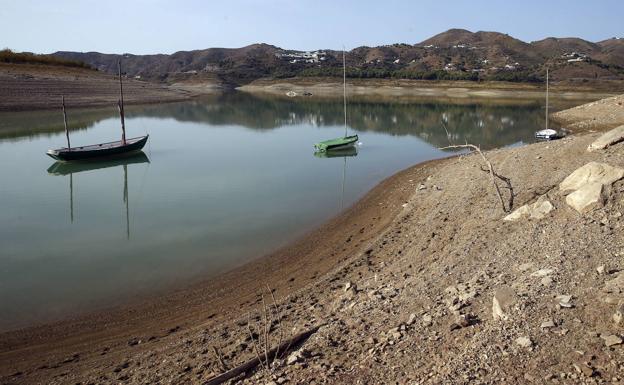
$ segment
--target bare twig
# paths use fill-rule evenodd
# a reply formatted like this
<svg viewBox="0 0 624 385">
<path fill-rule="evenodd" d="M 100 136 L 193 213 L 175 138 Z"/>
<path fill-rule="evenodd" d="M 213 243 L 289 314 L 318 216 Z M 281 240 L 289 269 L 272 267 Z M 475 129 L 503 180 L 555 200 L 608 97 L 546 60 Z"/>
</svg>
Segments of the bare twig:
<svg viewBox="0 0 624 385">
<path fill-rule="evenodd" d="M 263 362 L 257 353 L 255 358 L 250 360 L 238 366 L 207 381 L 202 385 L 219 385 L 246 372 L 250 371 Z M 323 325 L 319 325 L 305 331 L 294 336 L 275 348 L 268 352 L 269 355 L 273 355 L 278 350 L 285 352 L 288 351 L 289 347 L 297 345 L 306 339 L 318 330 Z"/>
<path fill-rule="evenodd" d="M 248 314 L 248 319 L 247 326 L 249 333 L 256 357 L 259 363 L 265 366 L 265 367 L 268 373 L 269 370 L 268 363 L 264 363 L 261 358 L 258 346 L 258 344 L 255 339 L 253 335 L 253 332 L 251 326 L 251 316 L 252 315 Z"/>
<path fill-rule="evenodd" d="M 220 366 L 221 370 L 225 371 L 229 369 L 228 368 L 224 361 L 222 357 L 221 351 L 216 346 L 212 346 L 214 353 Z"/>
<path fill-rule="evenodd" d="M 494 171 L 494 175 L 505 183 L 510 195 L 508 201 L 508 211 L 512 210 L 514 206 L 514 201 L 515 195 L 512 184 L 510 179 L 506 177 L 495 172 Z M 482 167 L 481 166 L 481 170 L 485 172 L 490 172 Z"/>
<path fill-rule="evenodd" d="M 269 366 L 268 349 L 269 351 L 268 345 L 269 347 L 269 329 L 270 331 L 269 319 L 266 302 L 264 296 L 264 294 L 262 294 L 262 298 L 264 318 L 264 352 L 266 365 Z"/>
<path fill-rule="evenodd" d="M 509 212 L 511 208 L 507 208 L 501 193 L 500 188 L 496 182 L 496 175 L 493 167 L 491 163 L 483 153 L 478 146 L 471 144 L 467 143 L 462 145 L 451 145 L 444 147 L 440 148 L 440 150 L 451 149 L 470 149 L 479 153 L 485 163 L 488 167 L 492 183 L 494 186 L 504 212 Z"/>
<path fill-rule="evenodd" d="M 275 352 L 275 354 L 273 358 L 273 362 L 274 362 L 278 359 L 279 353 L 279 346 L 281 345 L 283 337 L 283 330 L 281 322 L 282 315 L 278 308 L 277 302 L 273 293 L 273 292 L 269 286 L 267 284 L 267 289 L 269 292 L 272 298 L 275 313 L 276 321 L 276 327 L 278 328 L 279 334 L 278 341 L 277 345 L 278 347 Z"/>
</svg>

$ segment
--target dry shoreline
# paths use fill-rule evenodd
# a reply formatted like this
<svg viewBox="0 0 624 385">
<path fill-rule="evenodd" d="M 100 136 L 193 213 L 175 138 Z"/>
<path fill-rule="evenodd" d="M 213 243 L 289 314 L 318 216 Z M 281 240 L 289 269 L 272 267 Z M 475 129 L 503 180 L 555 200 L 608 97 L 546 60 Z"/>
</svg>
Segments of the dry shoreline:
<svg viewBox="0 0 624 385">
<path fill-rule="evenodd" d="M 294 243 L 218 278 L 153 300 L 50 325 L 0 334 L 0 383 L 143 383 L 147 382 L 202 383 L 220 371 L 211 347 L 222 349 L 225 361 L 234 365 L 253 355 L 245 337 L 246 313 L 262 306 L 258 295 L 268 283 L 284 306 L 284 321 L 300 330 L 323 322 L 327 325 L 305 345 L 311 353 L 300 364 L 279 366 L 274 378 L 257 371 L 246 383 L 263 383 L 284 378 L 289 383 L 342 383 L 392 381 L 411 383 L 426 379 L 431 383 L 480 381 L 515 383 L 539 382 L 554 370 L 572 382 L 567 354 L 577 350 L 594 354 L 593 368 L 613 377 L 624 362 L 622 350 L 604 351 L 587 332 L 613 329 L 601 314 L 611 314 L 612 309 L 598 300 L 594 286 L 609 276 L 573 275 L 584 263 L 592 267 L 607 263 L 610 270 L 624 269 L 618 261 L 611 259 L 607 247 L 624 247 L 612 231 L 605 231 L 601 212 L 587 219 L 569 212 L 556 192 L 551 196 L 557 207 L 555 225 L 543 222 L 502 226 L 496 203 L 475 157 L 460 157 L 418 164 L 394 175 L 379 184 L 351 208 Z M 589 134 L 555 142 L 487 152 L 500 171 L 515 181 L 518 205 L 550 191 L 568 172 L 590 160 L 606 161 L 621 168 L 624 164 L 620 146 L 601 154 L 587 154 L 585 148 L 597 135 Z M 528 318 L 519 310 L 502 333 L 489 317 L 492 290 L 502 285 L 512 285 L 526 301 L 521 305 L 539 318 Z M 480 323 L 448 332 L 453 319 L 448 310 L 448 287 L 458 287 L 458 282 L 477 292 L 477 298 L 464 306 Z M 530 334 L 549 313 L 568 331 L 556 339 L 539 340 L 536 350 L 518 350 L 512 341 L 517 335 Z M 554 290 L 531 284 L 517 264 L 531 264 L 530 271 L 555 264 L 558 268 Z M 547 299 L 556 294 L 574 293 L 578 310 L 565 313 L 551 311 Z M 621 183 L 614 191 L 613 210 L 607 216 L 616 235 L 622 220 L 612 214 L 621 209 Z M 551 232 L 563 236 L 573 232 L 580 240 L 558 247 L 548 241 Z M 606 250 L 581 249 L 585 241 L 600 243 Z M 601 363 L 607 352 L 616 363 L 614 367 Z M 575 251 L 591 250 L 591 255 L 576 258 Z M 418 322 L 407 324 L 409 313 L 417 314 Z M 345 282 L 352 282 L 354 290 L 344 290 Z M 577 326 L 576 318 L 592 327 Z M 561 255 L 574 255 L 570 261 Z"/>
<path fill-rule="evenodd" d="M 348 92 L 349 97 L 360 96 L 393 97 L 420 99 L 442 98 L 459 100 L 466 99 L 499 99 L 514 100 L 537 99 L 544 98 L 545 89 L 543 85 L 520 83 L 493 82 L 479 83 L 463 81 L 434 81 L 412 80 L 368 79 L 349 79 Z M 335 97 L 343 94 L 343 86 L 341 82 L 330 78 L 295 78 L 291 79 L 259 79 L 236 89 L 245 92 L 283 96 L 290 92 L 295 92 L 294 97 L 301 97 L 309 93 L 317 97 Z M 584 85 L 562 84 L 551 86 L 551 97 L 555 99 L 568 100 L 577 100 L 600 99 L 619 94 L 609 85 L 583 86 Z"/>
<path fill-rule="evenodd" d="M 417 166 L 396 174 L 381 182 L 353 206 L 324 225 L 284 248 L 222 275 L 214 280 L 202 283 L 151 300 L 52 324 L 18 330 L 0 334 L 0 378 L 18 372 L 30 372 L 37 377 L 48 374 L 34 367 L 54 365 L 54 361 L 77 353 L 83 362 L 92 359 L 100 360 L 99 350 L 108 347 L 107 360 L 122 357 L 132 351 L 140 350 L 127 343 L 133 339 L 158 340 L 180 329 L 209 327 L 242 315 L 257 302 L 255 297 L 268 283 L 278 296 L 284 296 L 308 285 L 334 268 L 335 263 L 347 259 L 350 254 L 360 252 L 384 230 L 401 208 L 400 202 L 406 200 L 409 192 L 404 183 L 406 177 L 415 177 L 423 172 Z M 343 245 L 342 251 L 334 249 L 337 244 Z M 353 226 L 361 224 L 358 231 L 353 232 Z"/>
</svg>

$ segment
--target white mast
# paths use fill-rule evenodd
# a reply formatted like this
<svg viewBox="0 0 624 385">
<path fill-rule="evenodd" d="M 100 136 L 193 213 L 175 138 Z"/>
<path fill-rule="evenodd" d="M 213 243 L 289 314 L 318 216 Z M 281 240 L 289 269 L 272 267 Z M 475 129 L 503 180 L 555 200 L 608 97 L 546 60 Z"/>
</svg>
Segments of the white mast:
<svg viewBox="0 0 624 385">
<path fill-rule="evenodd" d="M 548 129 L 548 118 L 549 98 L 549 70 L 547 66 L 546 77 L 546 108 L 545 125 L 545 129 Z"/>
<path fill-rule="evenodd" d="M 347 120 L 346 99 L 346 68 L 345 49 L 343 45 L 343 92 L 344 112 L 344 119 L 345 133 L 344 135 L 346 138 L 347 134 Z"/>
</svg>

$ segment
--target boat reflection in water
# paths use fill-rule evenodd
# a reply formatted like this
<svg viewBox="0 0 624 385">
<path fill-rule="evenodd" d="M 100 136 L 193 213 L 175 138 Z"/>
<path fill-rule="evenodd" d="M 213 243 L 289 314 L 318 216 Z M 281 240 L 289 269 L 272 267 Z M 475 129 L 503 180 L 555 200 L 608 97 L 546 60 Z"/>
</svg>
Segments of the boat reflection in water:
<svg viewBox="0 0 624 385">
<path fill-rule="evenodd" d="M 93 171 L 97 170 L 122 166 L 124 174 L 123 203 L 125 203 L 126 219 L 126 230 L 127 238 L 130 239 L 129 212 L 128 187 L 128 165 L 132 164 L 149 163 L 149 159 L 145 153 L 140 151 L 131 155 L 119 158 L 105 160 L 76 162 L 64 162 L 58 161 L 51 165 L 47 170 L 48 174 L 56 176 L 64 176 L 69 175 L 70 199 L 70 220 L 73 224 L 74 218 L 73 189 L 73 174 L 83 172 Z"/>
<path fill-rule="evenodd" d="M 358 154 L 358 149 L 357 144 L 356 146 L 346 147 L 334 149 L 330 149 L 323 151 L 316 151 L 314 154 L 315 157 L 322 158 L 343 158 L 342 182 L 340 202 L 340 210 L 343 210 L 344 206 L 344 201 L 345 183 L 346 173 L 347 157 L 356 157 Z"/>
</svg>

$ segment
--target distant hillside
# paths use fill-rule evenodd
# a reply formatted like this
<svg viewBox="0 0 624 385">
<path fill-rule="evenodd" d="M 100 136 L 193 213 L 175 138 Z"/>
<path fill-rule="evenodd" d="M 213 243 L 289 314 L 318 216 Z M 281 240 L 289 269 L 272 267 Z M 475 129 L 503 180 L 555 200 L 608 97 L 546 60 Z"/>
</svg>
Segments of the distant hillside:
<svg viewBox="0 0 624 385">
<path fill-rule="evenodd" d="M 624 79 L 624 39 L 611 39 L 596 43 L 577 38 L 548 38 L 539 41 L 528 43 L 498 32 L 473 32 L 461 29 L 452 29 L 415 44 L 397 44 L 375 47 L 358 47 L 347 53 L 347 76 L 363 78 L 386 78 L 462 80 L 501 80 L 521 82 L 540 82 L 544 80 L 546 65 L 550 69 L 554 80 L 589 79 Z M 321 50 L 311 52 L 288 50 L 265 44 L 255 44 L 240 48 L 213 48 L 191 51 L 182 51 L 169 55 L 147 55 L 56 52 L 54 56 L 69 60 L 85 62 L 101 71 L 116 73 L 118 60 L 122 58 L 124 73 L 131 77 L 169 82 L 182 78 L 186 80 L 196 75 L 206 75 L 231 84 L 244 84 L 262 77 L 285 78 L 299 76 L 342 76 L 342 53 L 337 51 Z"/>
<path fill-rule="evenodd" d="M 9 49 L 0 50 L 0 63 L 25 64 L 37 64 L 72 67 L 85 68 L 91 69 L 89 65 L 79 60 L 73 60 L 53 55 L 43 55 L 26 52 L 20 52 L 22 53 L 15 52 Z"/>
</svg>

